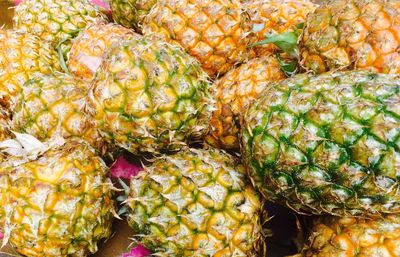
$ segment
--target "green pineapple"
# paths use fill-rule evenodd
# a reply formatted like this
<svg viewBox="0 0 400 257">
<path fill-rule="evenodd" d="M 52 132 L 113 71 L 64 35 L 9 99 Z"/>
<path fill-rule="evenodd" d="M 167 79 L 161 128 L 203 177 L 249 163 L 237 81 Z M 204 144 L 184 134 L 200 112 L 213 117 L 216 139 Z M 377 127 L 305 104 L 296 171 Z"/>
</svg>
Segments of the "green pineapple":
<svg viewBox="0 0 400 257">
<path fill-rule="evenodd" d="M 263 241 L 260 220 L 265 217 L 261 214 L 262 203 L 254 189 L 246 183 L 244 167 L 231 156 L 222 151 L 213 149 L 199 150 L 186 148 L 177 154 L 156 159 L 154 163 L 131 180 L 129 196 L 127 200 L 128 212 L 128 220 L 131 226 L 138 231 L 136 236 L 137 240 L 153 251 L 156 256 L 165 257 L 172 257 L 195 256 L 199 257 L 214 256 L 228 256 L 255 257 L 260 245 Z"/>
<path fill-rule="evenodd" d="M 327 213 L 338 215 L 365 215 L 376 216 L 382 213 L 400 212 L 399 178 L 398 173 L 400 166 L 400 77 L 395 75 L 377 74 L 365 71 L 327 73 L 317 76 L 302 74 L 274 84 L 264 92 L 262 97 L 249 108 L 243 119 L 242 143 L 243 155 L 249 168 L 249 172 L 256 186 L 268 199 L 285 204 L 296 211 L 316 214 Z"/>
<path fill-rule="evenodd" d="M 97 73 L 90 97 L 90 108 L 96 122 L 103 134 L 109 142 L 113 143 L 134 153 L 143 152 L 161 152 L 165 150 L 177 150 L 190 141 L 202 138 L 207 131 L 210 117 L 213 107 L 213 102 L 207 77 L 197 62 L 177 46 L 170 45 L 160 40 L 156 40 L 149 37 L 144 37 L 125 41 L 111 48 L 101 68 Z"/>
<path fill-rule="evenodd" d="M 129 28 L 133 28 L 139 31 L 144 19 L 148 14 L 155 3 L 156 4 L 157 0 L 110 0 L 110 7 L 112 11 L 112 14 L 114 21 L 124 26 Z"/>
</svg>

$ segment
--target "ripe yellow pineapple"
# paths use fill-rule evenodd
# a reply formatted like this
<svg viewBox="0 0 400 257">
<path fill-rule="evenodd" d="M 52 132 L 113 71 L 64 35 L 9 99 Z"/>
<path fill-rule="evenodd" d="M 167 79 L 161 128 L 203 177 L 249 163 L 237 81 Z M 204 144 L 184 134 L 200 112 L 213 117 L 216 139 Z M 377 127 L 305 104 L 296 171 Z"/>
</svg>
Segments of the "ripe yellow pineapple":
<svg viewBox="0 0 400 257">
<path fill-rule="evenodd" d="M 73 40 L 72 46 L 68 56 L 68 67 L 71 73 L 78 77 L 85 79 L 93 79 L 96 72 L 103 60 L 104 55 L 110 46 L 124 40 L 135 37 L 139 37 L 140 36 L 131 30 L 115 24 L 109 23 L 108 24 L 102 23 L 96 23 L 91 25 L 79 34 L 79 36 Z"/>
<path fill-rule="evenodd" d="M 83 257 L 97 251 L 97 244 L 100 240 L 108 238 L 111 234 L 111 226 L 114 209 L 114 204 L 112 198 L 112 183 L 107 176 L 108 168 L 91 147 L 81 141 L 71 140 L 67 142 L 58 142 L 50 147 L 41 143 L 28 135 L 19 135 L 22 146 L 16 147 L 17 143 L 10 145 L 15 153 L 20 153 L 21 157 L 9 157 L 0 167 L 0 224 L 4 224 L 4 233 L 3 244 L 9 242 L 21 255 L 33 257 L 65 257 L 70 256 Z"/>
<path fill-rule="evenodd" d="M 400 32 L 400 2 L 396 0 L 331 0 L 317 9 L 316 12 L 308 16 L 301 44 L 302 65 L 307 69 L 319 73 L 331 70 L 364 69 L 370 70 L 381 73 L 393 73 L 400 74 L 400 40 L 399 36 Z"/>
<path fill-rule="evenodd" d="M 207 130 L 213 106 L 213 102 L 207 77 L 197 62 L 177 46 L 172 46 L 163 41 L 145 37 L 137 39 L 131 39 L 111 48 L 102 68 L 98 71 L 90 97 L 93 116 L 99 127 L 108 141 L 128 150 L 134 153 L 141 152 L 159 152 L 165 150 L 176 150 L 192 139 L 198 139 L 203 137 Z"/>
<path fill-rule="evenodd" d="M 60 70 L 59 60 L 56 52 L 52 49 L 50 45 L 36 37 L 36 36 L 11 30 L 6 30 L 0 29 L 0 104 L 6 108 L 14 107 L 15 98 L 20 91 L 26 81 L 38 75 L 49 74 L 56 70 Z"/>
<path fill-rule="evenodd" d="M 50 43 L 55 47 L 62 43 L 62 51 L 65 57 L 70 48 L 70 44 L 69 40 L 77 36 L 79 32 L 91 23 L 101 21 L 105 19 L 100 10 L 88 0 L 23 0 L 15 9 L 15 14 L 13 19 L 14 27 L 19 30 L 33 34 Z"/>
<path fill-rule="evenodd" d="M 250 15 L 252 26 L 252 30 L 256 35 L 257 41 L 262 41 L 267 37 L 294 31 L 298 29 L 298 26 L 305 22 L 307 15 L 315 10 L 318 5 L 308 0 L 243 0 L 244 4 Z M 262 55 L 270 53 L 277 49 L 272 43 L 256 47 L 256 51 L 258 55 Z"/>
<path fill-rule="evenodd" d="M 58 135 L 62 136 L 65 138 L 74 137 L 78 137 L 88 142 L 100 152 L 103 152 L 104 142 L 97 130 L 92 117 L 84 112 L 87 105 L 87 95 L 90 84 L 84 81 L 69 76 L 62 73 L 56 73 L 51 75 L 46 75 L 30 80 L 22 90 L 17 101 L 11 124 L 12 130 L 22 133 L 30 134 L 41 140 L 48 140 Z"/>
<path fill-rule="evenodd" d="M 214 86 L 216 89 L 216 109 L 213 113 L 210 126 L 210 131 L 205 140 L 211 145 L 219 148 L 239 150 L 239 142 L 238 137 L 240 128 L 239 125 L 239 117 L 253 100 L 257 99 L 260 94 L 271 82 L 284 79 L 285 75 L 281 68 L 278 60 L 273 56 L 265 56 L 265 57 L 253 59 L 237 68 L 230 71 L 221 78 L 215 82 Z"/>
<path fill-rule="evenodd" d="M 179 43 L 188 53 L 196 58 L 201 64 L 203 68 L 209 75 L 213 77 L 226 72 L 235 65 L 246 60 L 248 57 L 249 52 L 247 48 L 251 41 L 249 36 L 250 24 L 248 15 L 244 10 L 239 0 L 205 0 L 201 1 L 195 0 L 159 0 L 144 21 L 143 28 L 144 33 L 155 33 L 162 36 L 168 40 L 173 40 Z"/>
<path fill-rule="evenodd" d="M 359 257 L 363 256 L 368 257 L 396 257 L 400 256 L 400 215 L 391 215 L 385 217 L 370 220 L 365 219 L 329 217 L 317 218 L 315 221 L 308 240 L 309 245 L 304 249 L 303 257 Z"/>
<path fill-rule="evenodd" d="M 262 204 L 256 191 L 247 183 L 244 167 L 231 156 L 222 151 L 213 149 L 199 150 L 186 148 L 177 154 L 159 158 L 150 166 L 131 180 L 129 196 L 127 200 L 128 212 L 128 222 L 137 232 L 136 239 L 160 257 L 183 256 L 194 256 L 198 257 L 219 256 L 255 257 L 263 241 L 260 221 L 264 218 L 262 213 Z"/>
</svg>

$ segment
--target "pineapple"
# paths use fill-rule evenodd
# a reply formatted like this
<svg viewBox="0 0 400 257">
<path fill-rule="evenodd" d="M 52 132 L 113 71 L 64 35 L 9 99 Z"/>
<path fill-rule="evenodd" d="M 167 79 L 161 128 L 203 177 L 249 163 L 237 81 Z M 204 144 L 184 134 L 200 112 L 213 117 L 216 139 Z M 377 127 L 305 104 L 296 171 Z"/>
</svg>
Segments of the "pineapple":
<svg viewBox="0 0 400 257">
<path fill-rule="evenodd" d="M 13 20 L 14 28 L 26 32 L 36 35 L 45 41 L 51 43 L 53 47 L 61 46 L 62 53 L 66 56 L 70 48 L 70 40 L 78 35 L 78 33 L 88 25 L 95 22 L 103 21 L 105 18 L 101 11 L 88 0 L 23 0 L 15 9 L 15 14 Z"/>
<path fill-rule="evenodd" d="M 18 153 L 23 153 L 22 157 L 10 157 L 0 166 L 0 225 L 4 223 L 4 232 L 3 245 L 8 242 L 22 255 L 33 257 L 64 257 L 71 256 L 82 257 L 97 251 L 97 244 L 100 240 L 109 238 L 111 231 L 111 226 L 114 209 L 112 184 L 107 175 L 108 169 L 101 159 L 97 156 L 92 148 L 80 141 L 71 140 L 63 144 L 53 144 L 51 148 L 27 135 L 19 135 L 27 145 L 19 149 Z"/>
<path fill-rule="evenodd" d="M 159 152 L 165 150 L 176 150 L 180 148 L 191 139 L 202 138 L 207 131 L 209 121 L 213 107 L 213 102 L 206 75 L 197 62 L 178 47 L 170 45 L 162 41 L 146 37 L 136 39 L 131 39 L 111 48 L 103 66 L 97 74 L 90 98 L 91 108 L 94 118 L 107 140 L 133 153 L 144 152 Z"/>
<path fill-rule="evenodd" d="M 188 53 L 196 58 L 201 64 L 204 70 L 212 77 L 225 73 L 235 65 L 246 60 L 249 56 L 249 52 L 247 48 L 251 42 L 249 35 L 250 27 L 249 16 L 245 13 L 241 4 L 238 0 L 205 0 L 201 1 L 195 0 L 159 0 L 144 21 L 143 30 L 145 34 L 154 33 L 161 35 L 167 40 L 175 41 L 181 45 Z"/>
<path fill-rule="evenodd" d="M 12 130 L 22 133 L 30 134 L 41 140 L 49 140 L 59 134 L 65 138 L 74 137 L 78 137 L 88 142 L 96 149 L 103 153 L 104 141 L 98 132 L 92 117 L 84 112 L 87 105 L 87 96 L 90 85 L 88 83 L 61 73 L 56 73 L 51 75 L 44 75 L 29 81 L 23 89 L 18 98 L 11 124 Z"/>
<path fill-rule="evenodd" d="M 315 12 L 308 17 L 304 31 L 304 35 L 301 42 L 301 48 L 302 64 L 306 69 L 311 70 L 317 73 L 322 73 L 329 70 L 337 70 L 364 69 L 382 73 L 387 73 L 400 74 L 400 39 L 398 35 L 400 34 L 400 5 L 398 0 L 332 0 L 318 8 Z"/>
<path fill-rule="evenodd" d="M 121 40 L 126 40 L 133 37 L 138 37 L 140 36 L 131 30 L 118 25 L 109 23 L 109 24 L 96 23 L 91 25 L 86 29 L 80 33 L 78 37 L 73 40 L 72 46 L 68 56 L 68 62 L 67 62 L 69 70 L 72 74 L 83 79 L 87 79 L 89 80 L 93 79 L 95 74 L 102 62 L 103 57 L 110 46 L 117 43 Z"/>
<path fill-rule="evenodd" d="M 50 45 L 42 41 L 38 37 L 25 33 L 19 32 L 12 30 L 6 30 L 0 29 L 0 105 L 6 108 L 13 108 L 15 102 L 15 98 L 18 94 L 26 81 L 38 75 L 45 74 L 49 74 L 53 71 L 61 70 L 58 59 L 57 54 Z"/>
<path fill-rule="evenodd" d="M 305 257 L 358 257 L 362 256 L 371 257 L 393 257 L 400 256 L 400 216 L 398 215 L 390 215 L 386 217 L 371 220 L 367 219 L 328 217 L 320 218 L 316 220 L 311 232 L 309 240 L 309 246 L 305 248 L 303 255 Z"/>
<path fill-rule="evenodd" d="M 0 142 L 5 140 L 9 138 L 10 136 L 10 115 L 8 111 L 0 106 Z"/>
<path fill-rule="evenodd" d="M 247 108 L 250 103 L 259 97 L 261 93 L 271 82 L 281 80 L 285 78 L 285 74 L 280 68 L 279 62 L 274 56 L 265 56 L 265 57 L 253 59 L 237 68 L 232 70 L 225 74 L 222 78 L 215 82 L 216 94 L 216 109 L 212 116 L 210 126 L 210 131 L 205 140 L 211 145 L 220 148 L 238 150 L 239 146 L 238 133 L 239 135 L 239 117 Z"/>
<path fill-rule="evenodd" d="M 141 25 L 144 19 L 148 14 L 153 6 L 156 4 L 157 0 L 110 0 L 110 7 L 112 11 L 112 14 L 114 21 L 124 26 L 129 28 L 133 28 L 137 30 L 140 30 Z"/>
<path fill-rule="evenodd" d="M 304 24 L 305 21 L 308 14 L 313 12 L 319 6 L 307 0 L 246 0 L 243 2 L 251 17 L 252 26 L 252 30 L 256 35 L 257 41 L 261 41 L 268 37 L 290 32 L 296 31 L 300 25 Z M 278 49 L 271 43 L 267 44 L 263 44 L 262 46 L 256 47 L 256 51 L 259 56 L 270 53 Z"/>
<path fill-rule="evenodd" d="M 129 196 L 127 200 L 128 210 L 128 222 L 137 232 L 136 239 L 153 251 L 154 255 L 162 257 L 187 256 L 244 256 L 256 256 L 257 245 L 261 242 L 261 227 L 260 222 L 262 205 L 258 196 L 252 187 L 246 184 L 244 167 L 235 161 L 233 157 L 221 151 L 211 149 L 205 150 L 185 149 L 175 155 L 160 157 L 153 164 L 131 179 Z"/>
<path fill-rule="evenodd" d="M 378 74 L 368 71 L 328 72 L 318 76 L 302 74 L 272 85 L 262 95 L 247 111 L 243 119 L 242 142 L 243 156 L 249 169 L 249 173 L 256 186 L 269 200 L 286 204 L 295 211 L 316 214 L 328 213 L 338 215 L 349 215 L 378 216 L 382 213 L 400 212 L 400 195 L 398 191 L 400 163 L 400 77 L 396 75 Z"/>
</svg>

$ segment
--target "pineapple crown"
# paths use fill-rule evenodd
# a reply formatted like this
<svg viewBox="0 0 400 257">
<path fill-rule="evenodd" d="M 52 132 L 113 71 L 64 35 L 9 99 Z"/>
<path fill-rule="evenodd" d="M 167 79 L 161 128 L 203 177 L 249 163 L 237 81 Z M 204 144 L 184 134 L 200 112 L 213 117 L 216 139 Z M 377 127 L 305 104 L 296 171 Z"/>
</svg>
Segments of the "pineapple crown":
<svg viewBox="0 0 400 257">
<path fill-rule="evenodd" d="M 295 59 L 292 61 L 284 61 L 282 57 L 281 53 L 276 53 L 276 57 L 280 65 L 282 70 L 287 76 L 291 76 L 297 73 L 298 67 L 299 53 L 299 49 L 298 44 L 304 27 L 304 23 L 299 23 L 292 32 L 285 32 L 281 34 L 271 35 L 266 34 L 265 39 L 250 45 L 251 49 L 252 47 L 261 46 L 267 44 L 273 44 L 278 47 L 281 51 L 289 56 L 289 57 Z"/>
</svg>

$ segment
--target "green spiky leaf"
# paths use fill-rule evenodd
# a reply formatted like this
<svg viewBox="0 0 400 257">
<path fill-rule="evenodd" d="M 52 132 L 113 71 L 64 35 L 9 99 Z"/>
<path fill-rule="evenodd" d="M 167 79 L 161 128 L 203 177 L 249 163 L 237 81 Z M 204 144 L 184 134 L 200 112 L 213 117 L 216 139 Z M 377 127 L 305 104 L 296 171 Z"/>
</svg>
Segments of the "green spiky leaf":
<svg viewBox="0 0 400 257">
<path fill-rule="evenodd" d="M 277 54 L 276 57 L 280 66 L 281 70 L 285 73 L 286 76 L 291 76 L 297 73 L 298 65 L 297 59 L 289 62 L 284 62 L 281 58 L 279 54 Z"/>
<path fill-rule="evenodd" d="M 62 69 L 66 74 L 70 74 L 69 70 L 66 64 L 63 51 L 62 52 L 62 47 L 66 40 L 64 40 L 60 42 L 56 48 L 57 49 L 60 65 Z"/>
<path fill-rule="evenodd" d="M 264 40 L 258 42 L 250 46 L 252 47 L 271 43 L 275 45 L 288 54 L 293 57 L 297 57 L 298 55 L 298 34 L 295 32 L 284 32 L 286 33 L 270 36 L 268 37 Z"/>
</svg>

